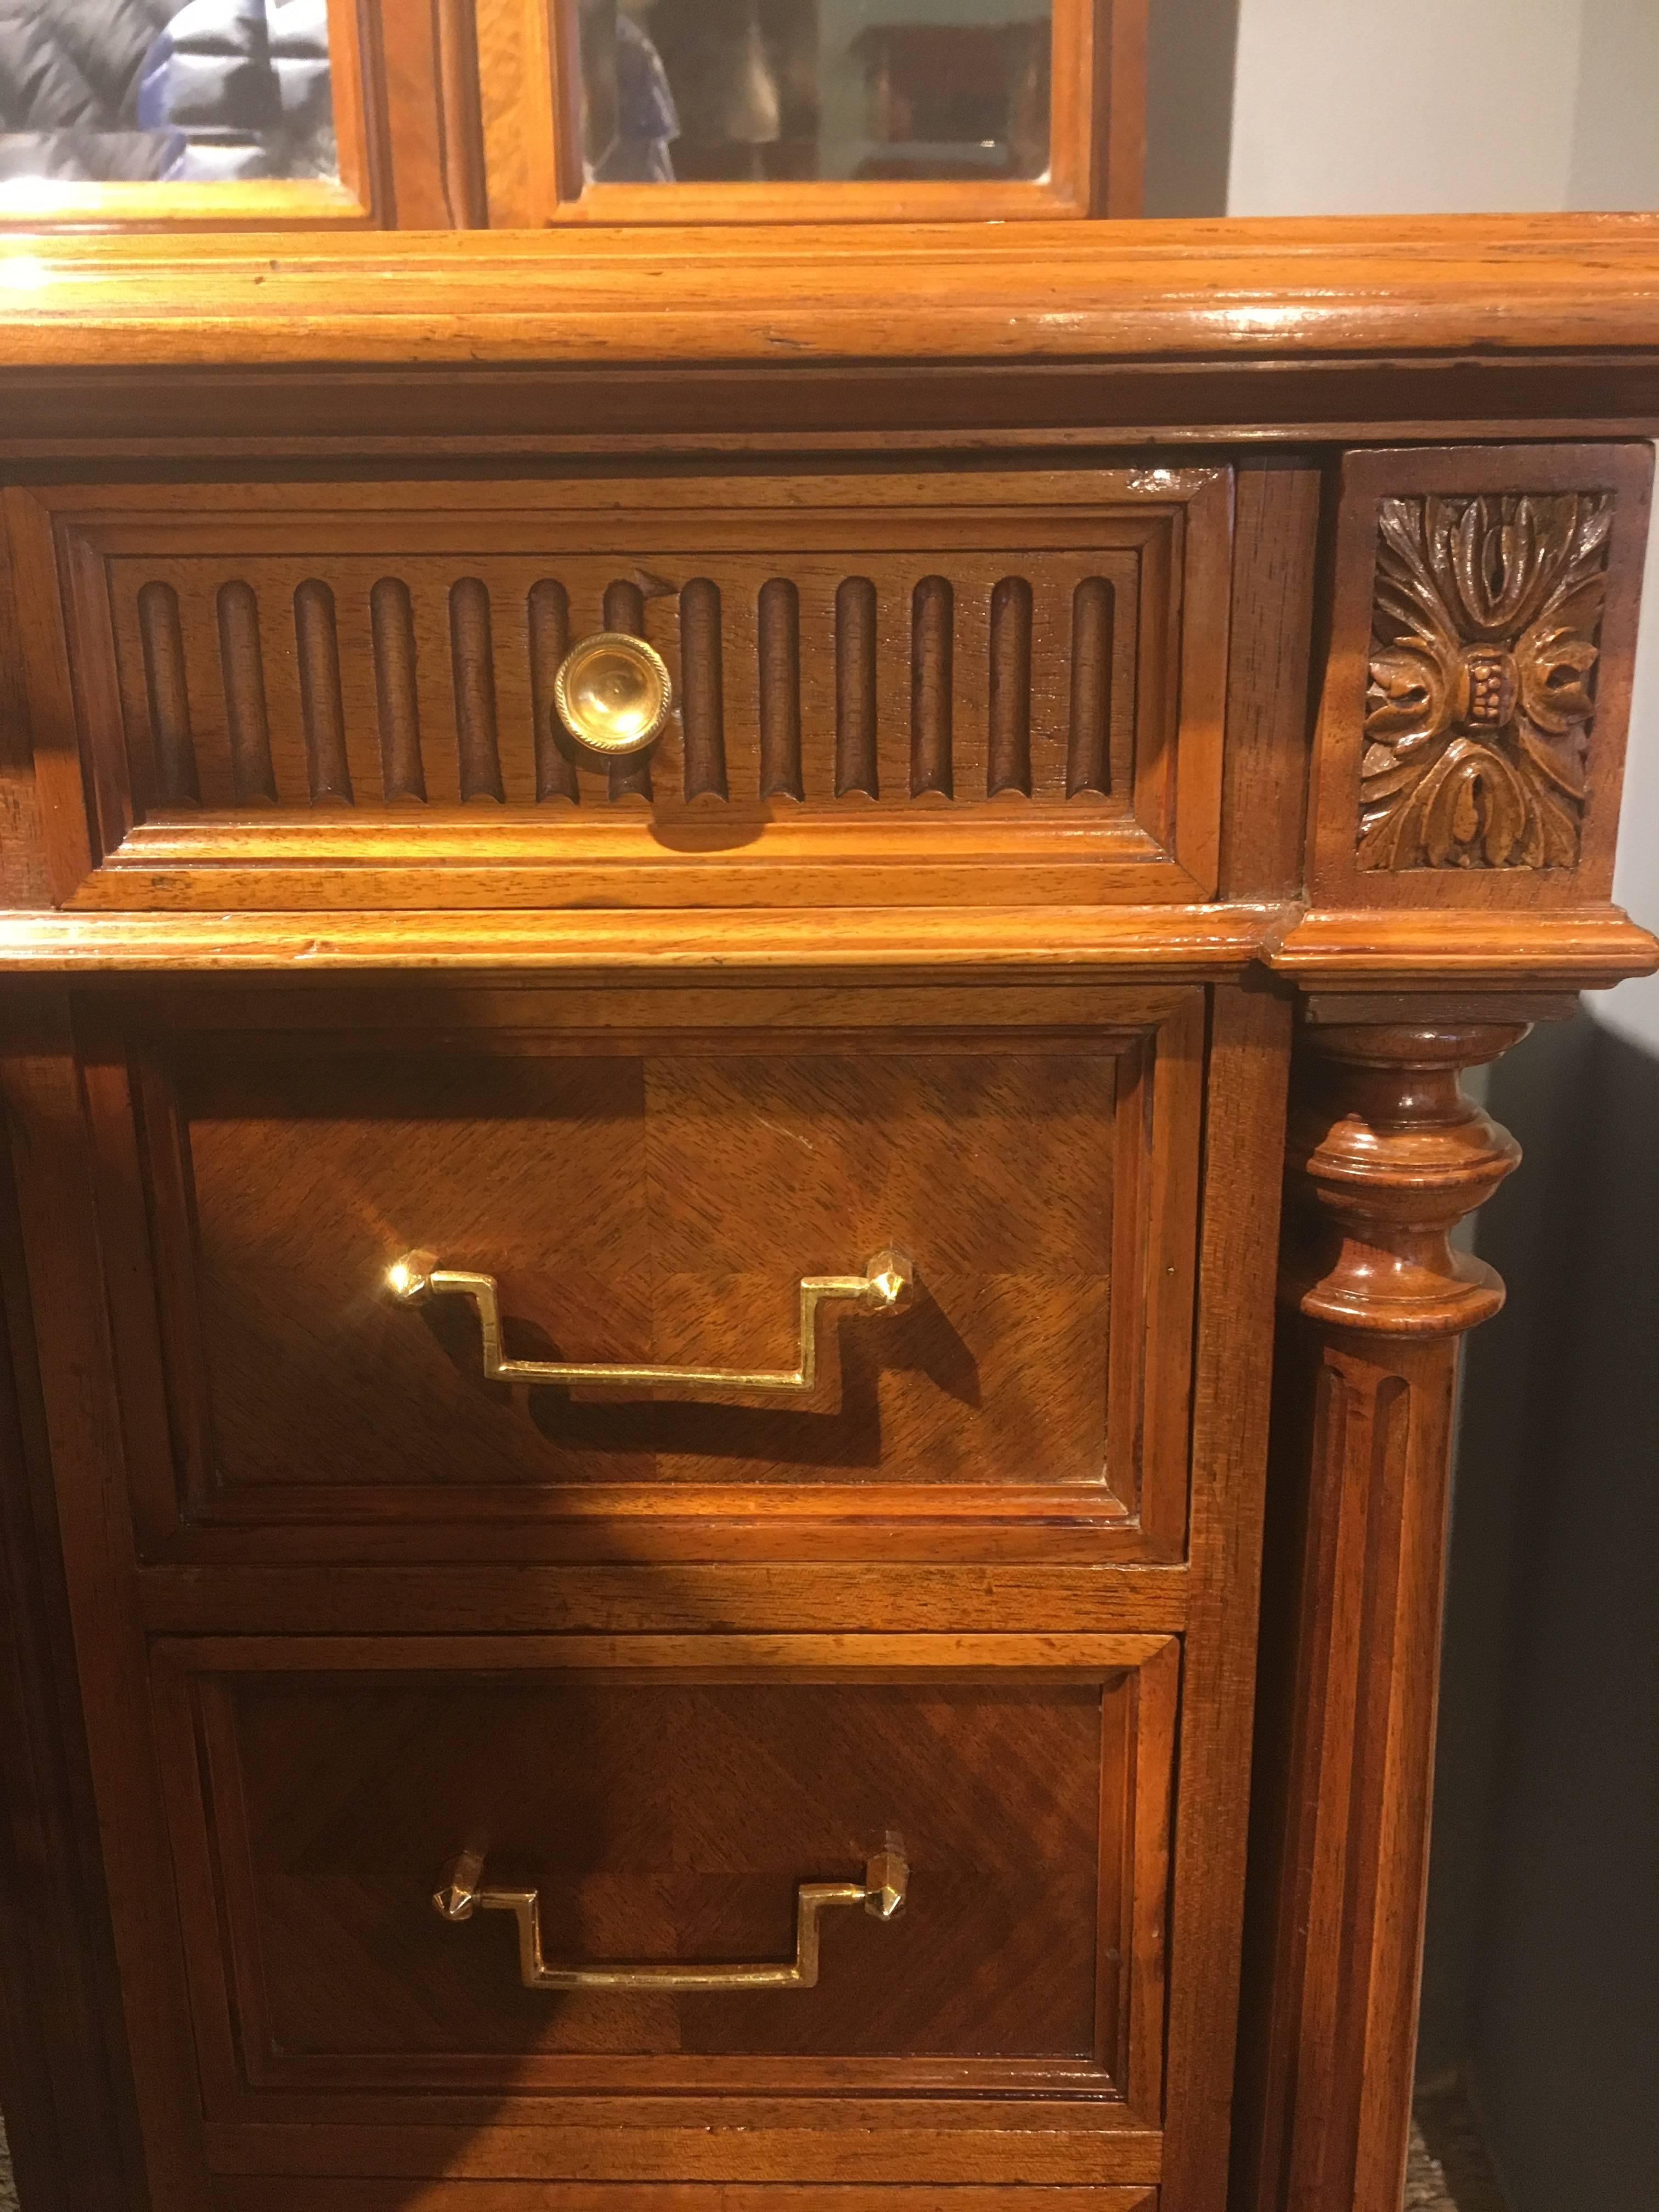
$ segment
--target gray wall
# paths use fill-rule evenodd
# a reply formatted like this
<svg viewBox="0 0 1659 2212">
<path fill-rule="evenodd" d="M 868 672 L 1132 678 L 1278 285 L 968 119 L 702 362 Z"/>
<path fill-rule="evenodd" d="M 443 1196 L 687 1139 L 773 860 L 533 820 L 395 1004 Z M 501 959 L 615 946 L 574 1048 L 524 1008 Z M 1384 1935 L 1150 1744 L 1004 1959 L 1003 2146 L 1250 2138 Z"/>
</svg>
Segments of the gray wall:
<svg viewBox="0 0 1659 2212">
<path fill-rule="evenodd" d="M 1149 217 L 1205 216 L 1226 212 L 1234 105 L 1235 54 L 1240 0 L 1152 0 L 1149 27 L 1147 144 L 1145 211 Z"/>
<path fill-rule="evenodd" d="M 1510 1309 L 1470 1346 L 1454 1520 L 1422 2053 L 1425 2070 L 1462 2062 L 1512 2212 L 1624 2212 L 1659 2197 L 1659 1056 L 1608 1023 L 1588 1015 L 1539 1035 L 1493 1074 L 1488 1103 L 1527 1148 L 1528 1165 L 1488 1208 L 1479 1245 L 1511 1282 Z"/>
<path fill-rule="evenodd" d="M 1571 176 L 1583 0 L 1240 0 L 1229 213 L 1254 215 L 1349 214 L 1544 210 L 1565 205 Z"/>
</svg>

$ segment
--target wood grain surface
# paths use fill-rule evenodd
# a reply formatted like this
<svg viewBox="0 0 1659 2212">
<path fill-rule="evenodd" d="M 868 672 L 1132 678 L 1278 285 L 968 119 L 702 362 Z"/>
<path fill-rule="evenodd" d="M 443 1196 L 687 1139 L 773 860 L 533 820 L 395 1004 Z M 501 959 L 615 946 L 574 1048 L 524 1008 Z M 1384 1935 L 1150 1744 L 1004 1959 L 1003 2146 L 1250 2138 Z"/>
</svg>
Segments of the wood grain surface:
<svg viewBox="0 0 1659 2212">
<path fill-rule="evenodd" d="M 1450 1231 L 1515 1168 L 1519 1148 L 1461 1092 L 1461 1070 L 1492 1060 L 1525 1034 L 1522 1025 L 1424 1021 L 1310 1027 L 1288 1143 L 1290 1214 L 1279 1291 L 1290 1323 L 1281 1330 L 1253 1828 L 1253 1906 L 1247 1945 L 1235 2203 L 1249 2208 L 1395 2212 L 1402 2199 L 1410 2121 L 1433 1748 L 1447 1498 L 1459 1336 L 1499 1309 L 1504 1288 L 1487 1265 L 1449 1243 Z"/>
<path fill-rule="evenodd" d="M 1201 1009 L 1196 994 L 539 994 L 504 1000 L 494 1034 L 476 997 L 344 1007 L 327 1028 L 257 998 L 226 1028 L 222 1001 L 155 1000 L 151 1024 L 112 1030 L 96 1003 L 84 1009 L 88 1088 L 111 1256 L 157 1283 L 131 1297 L 111 1284 L 145 1547 L 187 1558 L 195 1530 L 266 1530 L 337 1528 L 343 1556 L 374 1556 L 377 1528 L 421 1522 L 437 1555 L 494 1538 L 512 1556 L 570 1540 L 570 1524 L 720 1518 L 732 1557 L 807 1518 L 850 1520 L 924 1553 L 988 1517 L 1012 1540 L 1033 1513 L 1170 1556 L 1182 1528 Z M 499 1279 L 510 1351 L 527 1356 L 753 1370 L 793 1364 L 802 1279 L 854 1273 L 889 1245 L 913 1256 L 922 1292 L 908 1315 L 831 1318 L 823 1381 L 811 1399 L 777 1407 L 751 1391 L 513 1389 L 485 1382 L 476 1315 L 453 1299 L 412 1313 L 386 1295 L 386 1268 L 415 1246 Z"/>
<path fill-rule="evenodd" d="M 529 2123 L 536 2093 L 615 2096 L 938 2089 L 1149 2096 L 1162 2033 L 1158 1881 L 1166 1837 L 1176 1645 L 1153 1638 L 1058 1647 L 1023 1673 L 1017 1644 L 957 1645 L 949 1672 L 930 1643 L 838 1638 L 830 1668 L 815 1645 L 695 1638 L 620 1645 L 502 1644 L 486 1674 L 476 1644 L 165 1645 L 157 1681 L 178 1854 L 223 1897 L 227 1923 L 194 1915 L 185 1936 L 204 2008 L 228 1979 L 229 2016 L 203 2026 L 213 2116 L 257 2124 L 263 2100 L 342 2115 L 339 2095 L 424 2091 Z M 818 1985 L 801 1991 L 555 1994 L 521 1988 L 511 1922 L 445 1923 L 430 1893 L 458 1847 L 484 1848 L 491 1879 L 538 1887 L 546 1955 L 579 1962 L 788 1958 L 799 1881 L 852 1879 L 890 1836 L 910 1860 L 909 1900 L 890 1924 L 854 1911 L 826 1917 Z M 819 1756 L 785 1787 L 805 1731 Z"/>
<path fill-rule="evenodd" d="M 1520 911 L 1567 908 L 1609 896 L 1652 478 L 1650 447 L 1554 447 L 1367 453 L 1345 461 L 1334 563 L 1332 630 L 1310 805 L 1309 887 L 1319 905 Z M 1474 696 L 1483 681 L 1493 695 L 1489 710 Z"/>
<path fill-rule="evenodd" d="M 70 488 L 5 495 L 49 836 L 60 856 L 54 895 L 118 905 L 259 905 L 277 882 L 283 901 L 362 907 L 462 903 L 892 902 L 924 880 L 932 896 L 1041 898 L 1045 870 L 1066 900 L 1206 896 L 1214 885 L 1229 538 L 1229 479 L 1218 469 L 1007 472 L 982 467 L 949 477 L 823 472 L 442 484 Z M 664 655 L 678 706 L 647 763 L 605 765 L 559 721 L 550 678 L 568 645 L 603 628 L 641 635 Z M 763 628 L 761 609 L 777 586 L 790 592 L 785 644 Z"/>
<path fill-rule="evenodd" d="M 371 246 L 314 235 L 269 252 L 240 238 L 28 237 L 0 241 L 0 271 L 24 270 L 4 290 L 7 357 L 13 368 L 96 362 L 104 369 L 161 361 L 173 369 L 230 361 L 635 362 L 805 359 L 1018 362 L 1177 355 L 1194 361 L 1277 356 L 1486 349 L 1515 355 L 1650 349 L 1659 281 L 1659 216 L 1635 214 L 1294 219 L 906 227 L 893 234 L 829 224 L 740 233 L 726 227 L 376 236 Z M 1649 412 L 1659 414 L 1650 365 L 1644 373 Z"/>
<path fill-rule="evenodd" d="M 1514 1162 L 1455 1079 L 1580 988 L 1651 969 L 1659 945 L 1608 901 L 1649 438 L 1659 428 L 1659 218 L 1562 216 L 1339 223 L 550 226 L 557 234 L 11 237 L 0 248 L 7 540 L 0 577 L 0 1099 L 15 1233 L 0 1233 L 9 1390 L 1 1400 L 1 2083 L 35 2212 L 594 2212 L 923 2211 L 1397 2212 L 1406 2137 L 1455 1340 L 1500 1294 L 1448 1235 Z M 507 0 L 388 5 L 364 49 L 377 210 L 457 225 L 583 194 L 523 118 L 568 103 L 570 49 Z M 839 1322 L 817 1403 L 796 1410 L 491 1387 L 466 1305 L 392 1306 L 384 1267 L 420 1243 L 501 1278 L 509 1350 L 784 1364 L 800 1276 L 854 1268 L 902 1237 L 927 1291 L 910 1313 Z M 505 1921 L 446 1926 L 424 1900 L 466 1844 L 546 1889 L 553 1940 L 578 1955 L 787 1952 L 795 1882 L 857 1870 L 898 1824 L 916 1870 L 904 1922 L 836 1921 L 812 1992 L 544 2003 L 520 1985 Z M 601 773 L 564 743 L 551 679 L 571 641 L 600 621 L 663 646 L 684 703 L 654 761 Z M 1267 1407 L 1280 1172 L 1289 1161 L 1276 1405 Z M 1125 188 L 1097 132 L 1082 193 Z M 1111 68 L 1139 68 L 1132 18 L 1117 15 Z"/>
</svg>

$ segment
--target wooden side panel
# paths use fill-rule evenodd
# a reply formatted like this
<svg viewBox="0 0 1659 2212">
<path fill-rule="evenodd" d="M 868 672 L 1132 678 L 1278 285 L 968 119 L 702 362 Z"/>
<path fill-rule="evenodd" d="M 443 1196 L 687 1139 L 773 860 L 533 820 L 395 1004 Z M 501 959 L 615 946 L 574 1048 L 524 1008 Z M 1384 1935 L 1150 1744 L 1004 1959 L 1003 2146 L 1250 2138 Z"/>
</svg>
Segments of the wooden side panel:
<svg viewBox="0 0 1659 2212">
<path fill-rule="evenodd" d="M 132 1530 L 119 1487 L 107 1480 L 122 1461 L 120 1424 L 102 1299 L 87 1291 L 98 1270 L 84 1106 L 70 1044 L 66 1006 L 53 994 L 15 995 L 0 1068 L 0 1092 L 8 1123 L 65 1579 L 75 1678 L 85 1717 L 97 1814 L 77 1808 L 74 1847 L 84 1865 L 96 1856 L 108 1899 L 119 1986 L 119 2021 L 107 2019 L 113 2079 L 129 2064 L 144 2133 L 143 2166 L 109 2141 L 107 2082 L 88 2053 L 76 2057 L 74 2072 L 85 2097 L 85 2146 L 102 2164 L 84 2200 L 207 2212 L 191 2088 L 193 2049 L 144 1681 L 145 1653 L 131 1570 Z M 61 1644 L 53 1661 L 66 1737 L 72 1734 L 74 1701 Z"/>
<path fill-rule="evenodd" d="M 1236 481 L 1235 556 L 1228 682 L 1228 723 L 1219 889 L 1224 897 L 1274 899 L 1297 896 L 1304 884 L 1307 798 L 1314 711 L 1312 659 L 1323 471 L 1307 459 L 1285 453 L 1241 465 Z"/>
<path fill-rule="evenodd" d="M 1291 1009 L 1277 994 L 1255 988 L 1217 992 L 1212 1006 L 1199 1292 L 1202 1316 L 1195 1378 L 1190 1538 L 1190 1618 L 1183 1658 L 1180 1830 L 1171 1888 L 1171 1965 L 1164 2202 L 1190 2212 L 1222 2212 L 1226 2203 L 1230 2119 L 1245 1897 L 1249 1759 L 1255 1687 L 1256 1609 L 1264 1503 L 1275 1267 Z"/>
<path fill-rule="evenodd" d="M 14 2172 L 29 2212 L 135 2212 L 148 2202 L 132 2169 L 136 2128 L 76 1676 L 28 1293 L 18 1233 L 12 1151 L 0 1154 L 0 1565 L 5 1595 L 0 1612 L 0 2092 Z"/>
</svg>

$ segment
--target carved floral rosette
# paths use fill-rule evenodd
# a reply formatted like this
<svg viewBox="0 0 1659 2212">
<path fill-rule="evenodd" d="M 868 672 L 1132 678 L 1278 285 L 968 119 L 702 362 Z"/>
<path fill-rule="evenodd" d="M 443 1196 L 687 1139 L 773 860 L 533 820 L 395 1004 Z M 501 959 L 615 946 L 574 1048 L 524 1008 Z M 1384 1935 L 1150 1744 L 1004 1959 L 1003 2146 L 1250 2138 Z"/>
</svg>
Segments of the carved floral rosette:
<svg viewBox="0 0 1659 2212">
<path fill-rule="evenodd" d="M 1391 496 L 1379 501 L 1377 562 L 1361 787 L 1358 862 L 1371 869 L 1571 867 L 1577 864 L 1613 497 L 1600 494 Z"/>
</svg>

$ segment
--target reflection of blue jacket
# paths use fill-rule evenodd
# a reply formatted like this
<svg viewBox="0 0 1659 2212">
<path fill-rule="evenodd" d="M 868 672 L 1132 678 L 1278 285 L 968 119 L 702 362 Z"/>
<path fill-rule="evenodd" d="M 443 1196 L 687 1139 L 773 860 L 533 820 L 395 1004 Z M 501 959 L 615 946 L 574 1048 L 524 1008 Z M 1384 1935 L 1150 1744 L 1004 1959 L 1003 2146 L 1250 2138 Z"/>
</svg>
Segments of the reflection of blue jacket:
<svg viewBox="0 0 1659 2212">
<path fill-rule="evenodd" d="M 326 0 L 188 0 L 152 45 L 144 60 L 137 94 L 137 120 L 143 128 L 182 131 L 187 149 L 173 176 L 199 181 L 324 173 L 333 169 Z"/>
<path fill-rule="evenodd" d="M 595 162 L 593 174 L 597 182 L 671 182 L 674 180 L 670 146 L 680 134 L 680 124 L 666 73 L 653 41 L 630 17 L 618 15 L 615 26 L 618 135 Z"/>
<path fill-rule="evenodd" d="M 17 178 L 147 181 L 163 176 L 182 151 L 182 143 L 171 133 L 143 133 L 136 130 L 136 88 L 144 57 L 172 10 L 172 0 L 0 0 L 0 179 Z"/>
</svg>

